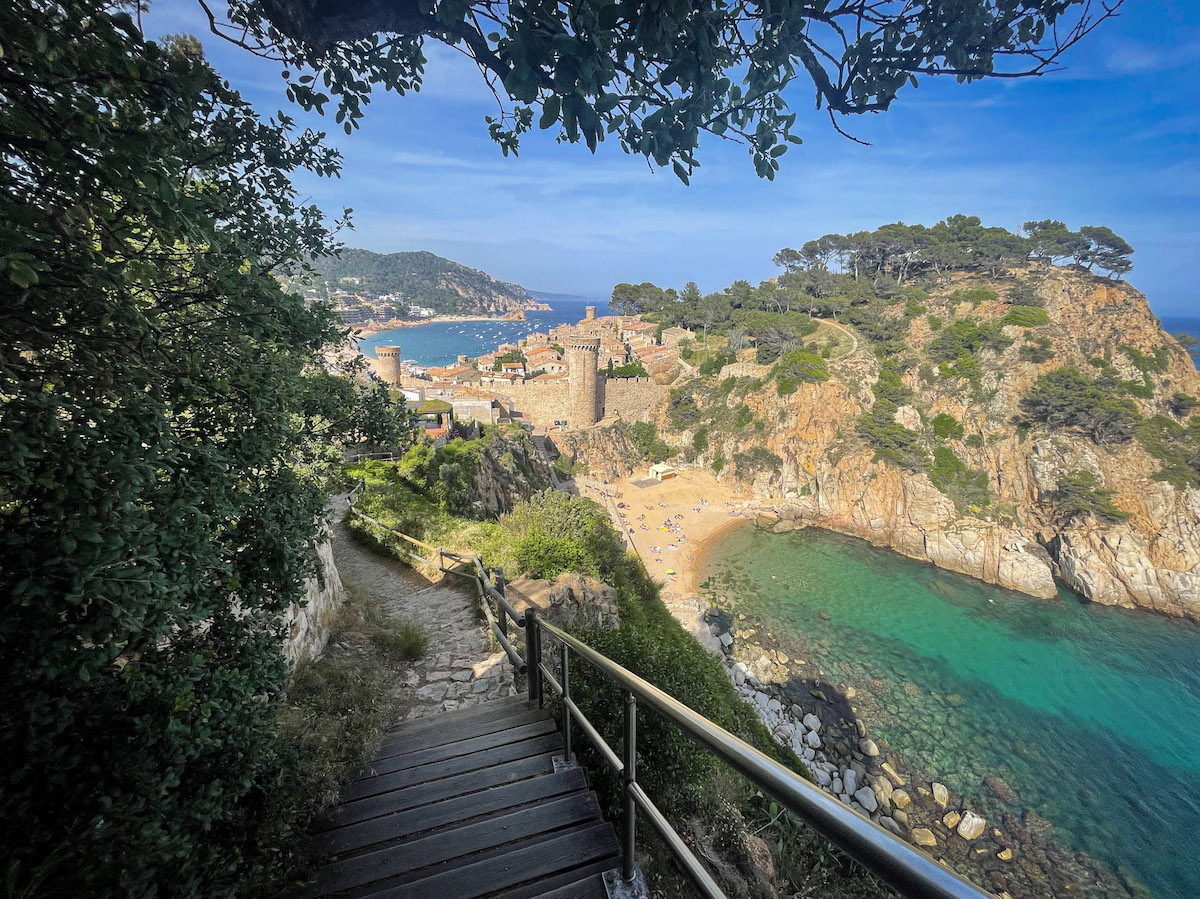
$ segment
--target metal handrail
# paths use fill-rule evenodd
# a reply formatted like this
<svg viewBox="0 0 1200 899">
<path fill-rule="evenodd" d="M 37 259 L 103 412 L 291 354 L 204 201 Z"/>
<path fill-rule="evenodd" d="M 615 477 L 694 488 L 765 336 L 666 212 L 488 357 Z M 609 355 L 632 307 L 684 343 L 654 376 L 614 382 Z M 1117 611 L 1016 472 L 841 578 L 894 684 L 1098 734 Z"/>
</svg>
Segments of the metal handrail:
<svg viewBox="0 0 1200 899">
<path fill-rule="evenodd" d="M 559 628 L 539 618 L 534 618 L 534 628 L 555 638 L 623 689 L 626 696 L 626 758 L 623 771 L 626 803 L 623 844 L 631 845 L 633 827 L 629 819 L 633 807 L 641 807 L 665 838 L 668 846 L 694 878 L 704 871 L 682 841 L 663 832 L 669 825 L 637 785 L 631 752 L 637 733 L 631 722 L 639 700 L 679 727 L 692 741 L 711 752 L 859 862 L 906 896 L 922 899 L 981 899 L 986 895 L 969 882 L 693 710 Z M 708 896 L 720 897 L 724 895 L 705 873 L 706 883 L 697 879 L 697 884 Z M 543 667 L 539 655 L 530 659 L 529 671 Z"/>
</svg>

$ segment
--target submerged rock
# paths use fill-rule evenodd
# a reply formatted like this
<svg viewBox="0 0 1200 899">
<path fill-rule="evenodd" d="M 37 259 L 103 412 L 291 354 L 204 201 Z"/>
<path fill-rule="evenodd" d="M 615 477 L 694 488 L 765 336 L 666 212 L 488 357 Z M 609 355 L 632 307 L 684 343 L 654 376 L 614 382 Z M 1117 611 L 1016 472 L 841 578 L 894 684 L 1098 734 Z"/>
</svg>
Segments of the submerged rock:
<svg viewBox="0 0 1200 899">
<path fill-rule="evenodd" d="M 947 788 L 942 784 L 938 782 L 933 782 L 931 786 L 935 802 L 942 808 L 945 808 L 949 800 L 949 794 Z"/>
<path fill-rule="evenodd" d="M 960 837 L 967 840 L 973 840 L 979 837 L 984 832 L 986 825 L 986 820 L 982 817 L 971 811 L 967 811 L 963 816 L 961 821 L 958 826 L 957 831 Z"/>
<path fill-rule="evenodd" d="M 932 831 L 927 828 L 916 828 L 911 833 L 913 841 L 916 845 L 924 847 L 937 847 L 937 841 Z"/>
</svg>

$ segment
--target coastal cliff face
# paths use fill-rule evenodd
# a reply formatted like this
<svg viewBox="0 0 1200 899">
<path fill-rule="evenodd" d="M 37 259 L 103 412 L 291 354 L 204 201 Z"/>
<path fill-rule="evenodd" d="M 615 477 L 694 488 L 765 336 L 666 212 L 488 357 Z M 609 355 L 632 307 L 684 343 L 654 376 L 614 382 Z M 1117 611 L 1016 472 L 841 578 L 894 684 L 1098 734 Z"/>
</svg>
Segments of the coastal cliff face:
<svg viewBox="0 0 1200 899">
<path fill-rule="evenodd" d="M 898 370 L 907 395 L 894 420 L 919 435 L 927 447 L 945 446 L 972 471 L 985 473 L 991 501 L 982 507 L 957 503 L 926 474 L 879 459 L 855 423 L 876 403 L 881 365 L 865 339 L 845 357 L 829 361 L 829 380 L 802 385 L 788 397 L 779 395 L 765 365 L 730 364 L 716 380 L 742 376 L 750 384 L 728 392 L 722 402 L 749 407 L 756 426 L 720 435 L 712 433 L 698 463 L 744 458 L 755 447 L 765 447 L 775 458 L 774 466 L 725 465 L 721 476 L 749 482 L 757 499 L 747 513 L 781 531 L 809 523 L 856 536 L 951 570 L 1040 597 L 1055 596 L 1055 577 L 1095 602 L 1200 619 L 1200 490 L 1155 478 L 1162 466 L 1139 439 L 1099 445 L 1078 430 L 1051 428 L 1024 420 L 1020 403 L 1043 373 L 1067 366 L 1092 374 L 1101 369 L 1138 388 L 1131 400 L 1143 420 L 1164 415 L 1174 395 L 1200 396 L 1200 376 L 1185 350 L 1162 330 L 1142 294 L 1127 284 L 1100 279 L 1077 269 L 1051 269 L 1036 288 L 1049 320 L 1036 327 L 1003 326 L 1007 347 L 981 350 L 973 379 L 933 371 L 926 350 L 939 334 L 960 319 L 999 323 L 1011 308 L 1000 297 L 972 303 L 950 299 L 961 284 L 957 279 L 930 293 L 925 313 L 911 319 Z M 1127 520 L 1114 522 L 1092 513 L 1063 518 L 1057 501 L 1062 478 L 1087 471 Z M 962 428 L 935 436 L 933 420 L 940 414 L 952 417 Z M 666 432 L 673 428 L 665 409 L 658 422 Z M 1151 374 L 1135 362 L 1156 358 Z M 1021 351 L 1037 340 L 1043 352 Z M 674 435 L 689 444 L 692 432 Z"/>
</svg>

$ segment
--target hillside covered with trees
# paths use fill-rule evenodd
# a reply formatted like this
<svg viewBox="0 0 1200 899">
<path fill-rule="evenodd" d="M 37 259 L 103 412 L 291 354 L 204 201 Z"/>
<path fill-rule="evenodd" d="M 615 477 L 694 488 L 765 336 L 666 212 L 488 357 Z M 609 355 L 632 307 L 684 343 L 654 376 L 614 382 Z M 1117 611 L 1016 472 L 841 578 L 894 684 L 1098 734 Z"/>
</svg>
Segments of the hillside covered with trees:
<svg viewBox="0 0 1200 899">
<path fill-rule="evenodd" d="M 374 295 L 394 294 L 400 296 L 410 305 L 428 307 L 445 314 L 477 314 L 541 308 L 541 304 L 522 286 L 497 280 L 485 273 L 425 251 L 400 252 L 383 254 L 361 249 L 345 248 L 338 256 L 322 259 L 317 264 L 319 282 L 329 291 L 340 289 Z"/>
<path fill-rule="evenodd" d="M 1119 279 L 1131 268 L 1132 247 L 1107 227 L 1070 228 L 1058 221 L 1028 222 L 1019 235 L 960 214 L 931 226 L 895 224 L 849 235 L 829 234 L 775 255 L 783 273 L 756 286 L 742 280 L 706 296 L 691 282 L 679 292 L 649 284 L 618 284 L 612 295 L 615 308 L 695 330 L 699 338 L 680 347 L 684 369 L 658 422 L 660 431 L 685 457 L 751 486 L 765 500 L 785 503 L 787 514 L 873 540 L 945 567 L 1038 595 L 1054 595 L 1056 577 L 1096 601 L 1196 617 L 1200 544 L 1194 537 L 1200 473 L 1200 375 L 1186 350 L 1189 340 L 1167 335 L 1142 294 Z"/>
</svg>

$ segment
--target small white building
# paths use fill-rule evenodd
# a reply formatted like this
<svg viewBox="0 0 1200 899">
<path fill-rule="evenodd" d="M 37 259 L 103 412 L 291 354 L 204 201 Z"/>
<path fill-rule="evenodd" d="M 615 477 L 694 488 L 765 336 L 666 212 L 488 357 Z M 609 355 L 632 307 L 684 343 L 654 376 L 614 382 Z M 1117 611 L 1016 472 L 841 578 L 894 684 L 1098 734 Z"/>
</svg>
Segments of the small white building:
<svg viewBox="0 0 1200 899">
<path fill-rule="evenodd" d="M 651 477 L 661 482 L 678 476 L 678 472 L 675 467 L 666 462 L 653 464 L 650 468 L 649 472 Z"/>
</svg>

